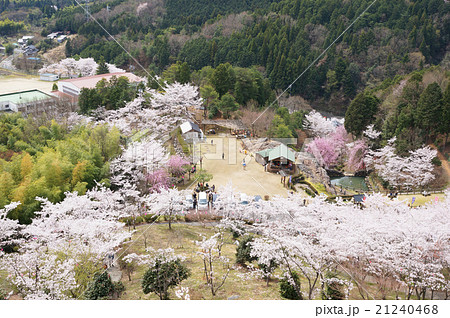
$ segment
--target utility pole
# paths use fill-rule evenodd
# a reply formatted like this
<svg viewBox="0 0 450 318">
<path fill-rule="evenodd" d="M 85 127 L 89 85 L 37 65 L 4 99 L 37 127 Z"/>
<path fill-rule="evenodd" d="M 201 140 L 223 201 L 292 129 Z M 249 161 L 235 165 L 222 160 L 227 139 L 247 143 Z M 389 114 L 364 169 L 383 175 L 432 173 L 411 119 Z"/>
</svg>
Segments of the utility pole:
<svg viewBox="0 0 450 318">
<path fill-rule="evenodd" d="M 201 144 L 199 145 L 200 147 L 200 170 L 202 170 L 202 159 L 201 148 Z"/>
<path fill-rule="evenodd" d="M 89 21 L 90 17 L 89 4 L 89 0 L 85 0 L 85 11 L 86 21 Z"/>
</svg>

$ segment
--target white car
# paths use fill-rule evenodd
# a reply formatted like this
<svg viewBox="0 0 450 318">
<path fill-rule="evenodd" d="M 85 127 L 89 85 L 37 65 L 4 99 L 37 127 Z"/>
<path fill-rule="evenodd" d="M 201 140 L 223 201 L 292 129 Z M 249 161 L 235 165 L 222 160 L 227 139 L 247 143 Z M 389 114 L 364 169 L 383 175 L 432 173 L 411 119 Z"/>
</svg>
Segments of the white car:
<svg viewBox="0 0 450 318">
<path fill-rule="evenodd" d="M 207 196 L 206 192 L 200 192 L 198 195 L 198 210 L 207 210 L 208 208 L 208 203 Z"/>
<path fill-rule="evenodd" d="M 249 199 L 247 195 L 243 193 L 241 193 L 240 196 L 240 204 L 244 205 L 248 205 L 249 203 Z"/>
</svg>

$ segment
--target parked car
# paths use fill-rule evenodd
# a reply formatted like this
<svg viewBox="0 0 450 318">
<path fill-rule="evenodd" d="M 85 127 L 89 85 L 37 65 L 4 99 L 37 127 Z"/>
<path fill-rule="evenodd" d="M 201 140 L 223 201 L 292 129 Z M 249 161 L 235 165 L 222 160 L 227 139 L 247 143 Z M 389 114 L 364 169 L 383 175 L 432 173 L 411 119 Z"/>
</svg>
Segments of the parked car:
<svg viewBox="0 0 450 318">
<path fill-rule="evenodd" d="M 206 210 L 208 209 L 208 205 L 207 196 L 206 192 L 200 192 L 198 195 L 198 209 L 201 210 Z"/>
<path fill-rule="evenodd" d="M 244 205 L 248 205 L 249 203 L 249 199 L 247 195 L 243 193 L 241 193 L 240 198 L 240 204 Z"/>
<path fill-rule="evenodd" d="M 216 131 L 213 129 L 211 129 L 207 131 L 207 134 L 216 134 Z"/>
</svg>

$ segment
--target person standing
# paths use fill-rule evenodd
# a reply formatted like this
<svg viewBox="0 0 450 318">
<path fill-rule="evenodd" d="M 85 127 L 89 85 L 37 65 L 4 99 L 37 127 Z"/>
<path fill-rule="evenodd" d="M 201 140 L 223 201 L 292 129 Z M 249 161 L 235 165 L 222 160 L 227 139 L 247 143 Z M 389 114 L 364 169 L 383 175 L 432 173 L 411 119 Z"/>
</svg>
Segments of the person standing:
<svg viewBox="0 0 450 318">
<path fill-rule="evenodd" d="M 208 195 L 208 207 L 212 208 L 213 202 L 213 194 L 211 191 Z"/>
<path fill-rule="evenodd" d="M 222 154 L 222 159 L 223 161 L 225 156 L 223 152 Z"/>
<path fill-rule="evenodd" d="M 192 196 L 193 198 L 193 209 L 195 210 L 197 206 L 197 195 L 195 191 Z"/>
</svg>

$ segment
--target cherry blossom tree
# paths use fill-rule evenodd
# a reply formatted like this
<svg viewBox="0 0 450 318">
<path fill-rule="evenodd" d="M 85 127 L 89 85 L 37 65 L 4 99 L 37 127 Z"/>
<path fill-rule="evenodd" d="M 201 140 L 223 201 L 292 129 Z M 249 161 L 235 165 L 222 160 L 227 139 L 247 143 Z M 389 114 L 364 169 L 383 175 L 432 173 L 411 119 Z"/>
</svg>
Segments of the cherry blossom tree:
<svg viewBox="0 0 450 318">
<path fill-rule="evenodd" d="M 176 155 L 170 157 L 167 163 L 167 167 L 168 171 L 171 175 L 175 177 L 179 177 L 183 176 L 188 168 L 189 162 L 184 158 L 180 156 Z"/>
<path fill-rule="evenodd" d="M 171 225 L 173 221 L 178 214 L 182 213 L 183 209 L 183 200 L 184 198 L 181 192 L 176 189 L 164 188 L 160 188 L 159 192 L 155 192 L 150 194 L 146 199 L 146 205 L 151 212 L 156 215 L 163 216 L 168 222 L 170 231 L 172 229 Z"/>
<path fill-rule="evenodd" d="M 91 76 L 96 75 L 96 72 L 98 65 L 93 58 L 81 58 L 78 60 L 71 58 L 66 58 L 56 63 L 45 66 L 39 70 L 39 74 L 48 73 L 52 73 L 60 75 L 60 77 L 68 77 L 77 76 L 81 75 L 82 77 L 87 76 Z M 125 70 L 118 68 L 114 65 L 110 64 L 107 64 L 109 73 L 120 73 L 125 72 Z"/>
<path fill-rule="evenodd" d="M 404 169 L 408 177 L 405 183 L 414 186 L 424 186 L 434 180 L 435 176 L 433 173 L 434 167 L 431 161 L 436 157 L 437 153 L 436 149 L 432 149 L 428 146 L 426 146 L 413 151 L 410 151 L 410 155 L 407 160 L 407 163 Z"/>
<path fill-rule="evenodd" d="M 168 189 L 170 185 L 170 181 L 168 173 L 166 169 L 162 168 L 148 174 L 146 178 L 147 182 L 147 186 L 150 193 L 159 193 L 166 189 Z"/>
<path fill-rule="evenodd" d="M 318 161 L 321 165 L 328 169 L 344 160 L 347 150 L 346 142 L 348 138 L 347 135 L 348 135 L 343 126 L 339 126 L 326 137 L 317 137 L 310 143 L 308 145 L 306 149 L 309 153 L 313 154 Z"/>
<path fill-rule="evenodd" d="M 154 137 L 165 138 L 173 129 L 181 124 L 181 122 L 192 117 L 188 110 L 188 107 L 200 107 L 203 102 L 198 93 L 198 88 L 189 84 L 172 83 L 174 84 L 164 84 L 164 91 L 149 89 L 142 93 L 138 97 L 121 108 L 117 110 L 111 110 L 107 111 L 103 108 L 99 108 L 91 114 L 96 118 L 98 124 L 107 123 L 111 126 L 116 126 L 125 135 L 130 136 L 137 132 L 144 130 L 154 134 Z"/>
<path fill-rule="evenodd" d="M 151 171 L 157 170 L 168 162 L 168 154 L 162 143 L 151 136 L 149 136 L 140 141 L 131 143 L 123 152 L 120 156 L 112 161 L 110 165 L 111 179 L 111 184 L 117 187 L 122 187 L 129 182 L 137 188 L 144 188 L 144 184 L 148 173 Z"/>
<path fill-rule="evenodd" d="M 81 196 L 76 193 L 66 193 L 65 198 L 62 202 L 54 204 L 45 199 L 37 198 L 41 203 L 42 211 L 36 212 L 36 216 L 31 224 L 24 227 L 21 231 L 25 239 L 21 241 L 19 251 L 14 253 L 0 253 L 0 267 L 8 272 L 10 281 L 26 299 L 63 299 L 79 296 L 79 287 L 88 283 L 81 279 L 88 274 L 79 275 L 85 271 L 92 269 L 92 273 L 98 270 L 97 264 L 101 264 L 106 257 L 126 239 L 130 237 L 131 233 L 123 231 L 124 224 L 117 221 L 122 215 L 122 205 L 123 199 L 120 194 L 104 188 L 96 188 Z M 83 270 L 78 271 L 79 265 L 83 266 Z M 88 263 L 95 266 L 87 266 Z"/>
<path fill-rule="evenodd" d="M 307 145 L 306 151 L 310 153 L 315 157 L 319 164 L 328 169 L 332 166 L 336 164 L 338 160 L 339 154 L 336 150 L 335 146 L 330 139 L 321 137 L 316 137 L 312 142 Z"/>
<path fill-rule="evenodd" d="M 381 134 L 382 133 L 374 129 L 374 125 L 372 124 L 367 127 L 365 131 L 363 131 L 363 135 L 369 139 L 370 140 L 376 140 Z"/>
<path fill-rule="evenodd" d="M 355 171 L 364 170 L 365 168 L 364 160 L 367 155 L 368 149 L 368 147 L 365 141 L 360 139 L 349 145 L 349 151 L 347 165 L 351 170 Z"/>
<path fill-rule="evenodd" d="M 258 258 L 258 263 L 267 264 L 274 261 L 278 263 L 287 277 L 293 277 L 295 272 L 300 274 L 305 282 L 295 287 L 303 298 L 313 299 L 323 292 L 329 282 L 328 273 L 334 272 L 348 291 L 352 282 L 356 285 L 363 298 L 386 298 L 389 291 L 394 291 L 398 294 L 402 289 L 409 299 L 414 293 L 417 298 L 424 298 L 427 290 L 434 292 L 448 290 L 448 279 L 443 274 L 448 265 L 449 245 L 445 243 L 450 238 L 448 210 L 450 206 L 450 193 L 446 193 L 445 200 L 411 210 L 406 203 L 399 200 L 390 200 L 381 194 L 367 195 L 364 204 L 364 211 L 352 204 L 339 200 L 334 204 L 326 202 L 324 197 L 316 197 L 306 206 L 298 205 L 301 196 L 295 195 L 285 198 L 275 197 L 269 205 L 259 205 L 260 218 L 265 221 L 256 223 L 249 230 L 261 234 L 251 245 L 252 249 L 251 255 Z M 370 275 L 376 282 L 377 290 L 368 292 L 367 279 Z M 244 210 L 237 218 L 247 214 Z M 228 214 L 229 219 L 237 215 Z"/>
<path fill-rule="evenodd" d="M 369 150 L 368 154 L 365 159 L 366 164 L 374 168 L 380 177 L 386 181 L 388 181 L 391 186 L 398 187 L 400 186 L 423 187 L 435 178 L 434 174 L 432 172 L 434 168 L 431 160 L 436 156 L 437 151 L 427 146 L 418 149 L 414 151 L 410 151 L 410 156 L 405 158 L 399 156 L 395 154 L 395 149 L 394 144 L 396 139 L 395 137 L 388 141 L 388 144 L 384 147 L 375 151 Z"/>
<path fill-rule="evenodd" d="M 30 250 L 24 252 L 7 254 L 0 258 L 0 268 L 8 270 L 8 279 L 27 300 L 40 299 L 67 299 L 71 296 L 70 291 L 77 287 L 75 276 L 73 269 L 75 264 L 75 260 L 66 257 L 62 258 L 56 253 L 47 253 L 40 250 Z"/>
<path fill-rule="evenodd" d="M 16 207 L 20 205 L 20 202 L 12 202 L 4 207 L 3 209 L 0 209 L 0 248 L 2 251 L 2 247 L 13 245 L 19 245 L 23 240 L 23 235 L 22 230 L 25 226 L 18 224 L 20 223 L 16 220 L 9 219 L 7 216 L 8 212 L 15 209 Z"/>
<path fill-rule="evenodd" d="M 305 117 L 305 128 L 311 130 L 312 134 L 317 137 L 322 137 L 326 136 L 335 131 L 335 126 L 332 121 L 327 119 L 324 117 L 319 113 L 313 110 L 308 114 Z"/>
<path fill-rule="evenodd" d="M 230 260 L 222 254 L 222 250 L 224 243 L 224 235 L 221 231 L 212 236 L 208 239 L 204 236 L 202 241 L 196 241 L 196 243 L 200 249 L 197 253 L 202 259 L 204 267 L 204 273 L 206 278 L 207 284 L 210 288 L 213 297 L 216 295 L 218 290 L 223 286 L 229 274 L 230 270 L 229 264 Z M 224 269 L 225 272 L 220 276 L 218 272 L 218 267 Z"/>
</svg>

